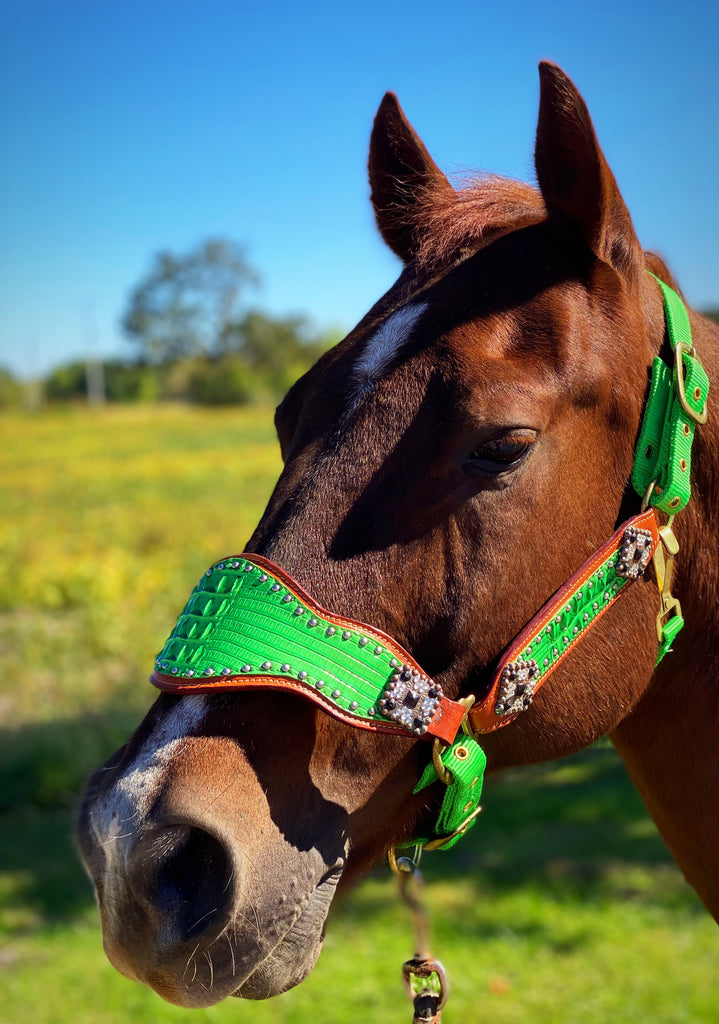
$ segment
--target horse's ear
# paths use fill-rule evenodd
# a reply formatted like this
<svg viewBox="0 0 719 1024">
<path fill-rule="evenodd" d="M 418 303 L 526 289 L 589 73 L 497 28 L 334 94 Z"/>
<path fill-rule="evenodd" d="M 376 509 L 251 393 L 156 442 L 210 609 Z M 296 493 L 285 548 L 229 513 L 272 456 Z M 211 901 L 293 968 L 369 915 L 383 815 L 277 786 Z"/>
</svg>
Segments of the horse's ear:
<svg viewBox="0 0 719 1024">
<path fill-rule="evenodd" d="M 379 230 L 388 245 L 403 262 L 408 263 L 416 253 L 418 237 L 418 224 L 417 211 L 429 194 L 453 189 L 450 183 L 437 166 L 407 119 L 394 93 L 389 92 L 384 95 L 376 116 L 370 142 L 369 173 L 372 201 Z"/>
<path fill-rule="evenodd" d="M 599 146 L 587 107 L 573 83 L 559 67 L 547 61 L 539 64 L 541 94 L 535 153 L 535 163 L 539 185 L 551 220 L 564 236 L 583 240 L 593 254 L 631 281 L 636 279 L 642 264 L 641 249 L 628 211 L 621 196 L 615 179 Z"/>
</svg>

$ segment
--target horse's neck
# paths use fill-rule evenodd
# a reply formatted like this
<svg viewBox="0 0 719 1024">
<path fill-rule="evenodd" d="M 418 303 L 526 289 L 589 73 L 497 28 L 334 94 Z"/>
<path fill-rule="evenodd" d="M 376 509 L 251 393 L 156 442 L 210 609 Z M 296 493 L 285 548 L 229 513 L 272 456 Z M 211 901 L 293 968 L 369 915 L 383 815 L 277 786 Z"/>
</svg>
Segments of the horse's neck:
<svg viewBox="0 0 719 1024">
<path fill-rule="evenodd" d="M 687 878 L 715 918 L 719 919 L 719 698 L 719 414 L 719 336 L 710 330 L 695 342 L 713 385 L 709 421 L 698 429 L 693 454 L 693 500 L 675 524 L 683 545 L 677 561 L 675 592 L 681 601 L 686 624 L 676 641 L 674 650 L 665 658 L 635 711 L 615 730 L 613 740 L 664 839 Z"/>
<path fill-rule="evenodd" d="M 668 671 L 658 672 L 649 690 L 634 712 L 612 733 L 612 739 L 663 838 L 686 877 L 715 918 L 719 921 L 719 774 L 717 743 L 719 736 L 719 661 L 715 652 L 712 661 L 684 665 L 672 677 Z M 666 658 L 681 658 L 683 653 L 677 640 L 677 650 Z"/>
</svg>

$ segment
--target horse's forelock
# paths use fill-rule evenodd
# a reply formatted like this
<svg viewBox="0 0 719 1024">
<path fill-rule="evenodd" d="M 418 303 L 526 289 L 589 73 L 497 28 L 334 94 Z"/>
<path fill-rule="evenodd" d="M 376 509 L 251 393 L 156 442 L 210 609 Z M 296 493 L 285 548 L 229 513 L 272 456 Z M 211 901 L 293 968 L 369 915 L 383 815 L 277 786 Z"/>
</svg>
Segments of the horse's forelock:
<svg viewBox="0 0 719 1024">
<path fill-rule="evenodd" d="M 435 271 L 461 257 L 472 253 L 502 235 L 540 221 L 546 216 L 544 203 L 538 191 L 527 183 L 498 176 L 487 175 L 466 180 L 459 189 L 450 191 L 429 187 L 417 197 L 418 203 L 410 209 L 416 240 L 415 262 L 418 268 Z M 398 216 L 410 216 L 400 210 Z"/>
</svg>

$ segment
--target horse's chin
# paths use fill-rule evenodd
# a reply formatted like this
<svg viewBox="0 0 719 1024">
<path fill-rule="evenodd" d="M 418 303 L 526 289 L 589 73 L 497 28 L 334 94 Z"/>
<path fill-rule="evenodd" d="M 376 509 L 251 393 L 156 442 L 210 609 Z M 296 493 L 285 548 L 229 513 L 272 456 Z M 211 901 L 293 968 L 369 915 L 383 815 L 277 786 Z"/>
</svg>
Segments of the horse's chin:
<svg viewBox="0 0 719 1024">
<path fill-rule="evenodd" d="M 342 871 L 336 871 L 328 875 L 315 889 L 309 901 L 282 939 L 269 955 L 258 965 L 233 994 L 239 998 L 258 1000 L 281 994 L 300 983 L 314 967 L 320 954 L 324 940 L 324 929 L 328 912 Z"/>
<path fill-rule="evenodd" d="M 299 984 L 315 966 L 323 945 L 325 921 L 342 871 L 341 867 L 329 872 L 318 884 L 303 906 L 299 906 L 287 929 L 270 949 L 249 937 L 242 925 L 247 916 L 245 907 L 240 919 L 233 922 L 200 954 L 196 951 L 192 957 L 175 958 L 149 969 L 145 963 L 141 970 L 130 968 L 126 957 L 118 954 L 112 944 L 106 943 L 106 952 L 116 968 L 128 976 L 149 985 L 166 1001 L 185 1008 L 203 1008 L 216 1004 L 229 996 L 257 1000 L 275 996 Z"/>
</svg>

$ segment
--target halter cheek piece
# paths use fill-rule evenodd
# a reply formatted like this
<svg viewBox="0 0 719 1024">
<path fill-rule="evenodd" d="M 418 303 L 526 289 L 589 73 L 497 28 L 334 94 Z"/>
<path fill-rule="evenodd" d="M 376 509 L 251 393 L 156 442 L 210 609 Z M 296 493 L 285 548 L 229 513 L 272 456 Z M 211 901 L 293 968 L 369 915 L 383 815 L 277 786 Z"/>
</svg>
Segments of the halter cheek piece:
<svg viewBox="0 0 719 1024">
<path fill-rule="evenodd" d="M 283 569 L 259 555 L 245 554 L 222 560 L 211 567 L 197 584 L 174 630 L 157 659 L 151 682 L 162 690 L 184 694 L 256 689 L 290 691 L 307 697 L 332 716 L 354 727 L 377 732 L 434 739 L 433 756 L 415 789 L 415 793 L 441 778 L 447 787 L 433 834 L 415 840 L 427 849 L 452 846 L 476 819 L 486 759 L 475 737 L 507 725 L 529 706 L 538 689 L 624 592 L 642 578 L 651 559 L 662 605 L 657 619 L 658 661 L 666 654 L 683 624 L 679 602 L 671 593 L 672 567 L 679 547 L 671 526 L 675 514 L 686 506 L 690 496 L 690 453 L 695 426 L 706 421 L 707 376 L 694 352 L 687 311 L 677 293 L 658 280 L 664 299 L 668 339 L 675 359 L 673 367 L 656 357 L 631 480 L 643 500 L 642 511 L 625 522 L 575 573 L 538 612 L 505 651 L 484 699 L 451 700 L 397 641 L 373 627 L 322 609 Z M 658 523 L 657 510 L 669 515 L 665 526 Z"/>
</svg>

